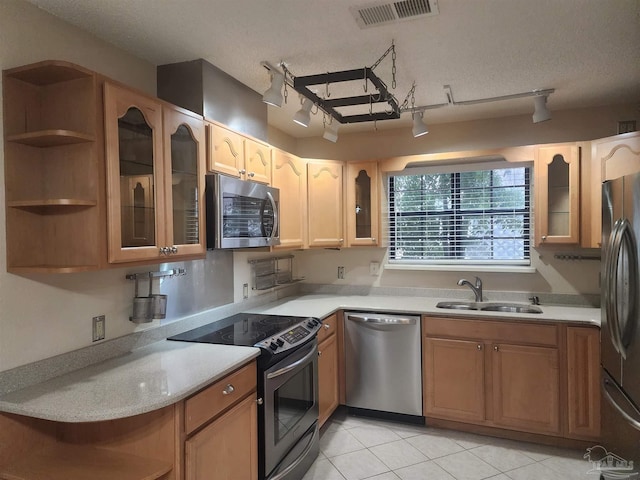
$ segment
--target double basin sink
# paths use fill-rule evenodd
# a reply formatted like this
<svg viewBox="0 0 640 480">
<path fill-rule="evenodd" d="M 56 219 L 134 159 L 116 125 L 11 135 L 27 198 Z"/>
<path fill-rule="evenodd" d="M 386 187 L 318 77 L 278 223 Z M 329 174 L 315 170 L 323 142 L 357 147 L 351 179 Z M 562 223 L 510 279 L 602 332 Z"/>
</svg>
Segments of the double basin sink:
<svg viewBox="0 0 640 480">
<path fill-rule="evenodd" d="M 479 302 L 457 301 L 443 301 L 436 304 L 436 308 L 459 310 L 468 310 L 500 312 L 527 314 L 541 314 L 542 310 L 538 307 L 534 305 L 496 302 Z"/>
</svg>

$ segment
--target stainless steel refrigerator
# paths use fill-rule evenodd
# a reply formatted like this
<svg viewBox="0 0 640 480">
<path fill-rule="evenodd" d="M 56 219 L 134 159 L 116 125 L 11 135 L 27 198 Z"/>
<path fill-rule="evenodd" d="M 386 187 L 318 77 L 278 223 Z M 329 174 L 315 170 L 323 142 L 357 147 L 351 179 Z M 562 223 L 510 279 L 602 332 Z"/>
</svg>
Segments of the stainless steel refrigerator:
<svg viewBox="0 0 640 480">
<path fill-rule="evenodd" d="M 629 478 L 637 478 L 640 471 L 640 282 L 639 274 L 640 242 L 640 174 L 634 174 L 603 183 L 602 242 L 602 268 L 601 272 L 602 298 L 601 352 L 602 358 L 602 446 L 610 454 L 613 463 L 610 471 L 603 467 L 604 478 L 628 478 L 621 475 L 636 473 Z"/>
</svg>

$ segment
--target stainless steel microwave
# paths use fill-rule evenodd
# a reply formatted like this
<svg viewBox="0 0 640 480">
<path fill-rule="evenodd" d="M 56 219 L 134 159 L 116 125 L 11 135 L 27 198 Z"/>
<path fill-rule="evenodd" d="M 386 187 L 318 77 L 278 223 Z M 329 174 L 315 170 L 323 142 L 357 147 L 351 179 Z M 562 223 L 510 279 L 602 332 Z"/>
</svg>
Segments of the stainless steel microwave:
<svg viewBox="0 0 640 480">
<path fill-rule="evenodd" d="M 279 235 L 279 190 L 257 182 L 243 180 L 219 174 L 207 174 L 205 192 L 206 200 L 206 216 L 207 248 L 238 248 L 271 246 L 280 244 Z"/>
</svg>

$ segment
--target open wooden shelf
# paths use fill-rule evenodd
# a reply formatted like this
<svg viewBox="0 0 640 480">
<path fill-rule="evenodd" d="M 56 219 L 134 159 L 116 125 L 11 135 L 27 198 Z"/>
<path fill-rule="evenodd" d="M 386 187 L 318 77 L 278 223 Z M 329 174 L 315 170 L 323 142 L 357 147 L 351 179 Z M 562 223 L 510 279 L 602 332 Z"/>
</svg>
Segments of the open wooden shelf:
<svg viewBox="0 0 640 480">
<path fill-rule="evenodd" d="M 98 205 L 95 200 L 91 200 L 67 198 L 63 198 L 61 199 L 41 199 L 17 201 L 8 201 L 7 204 L 10 207 L 38 211 L 45 210 L 49 207 L 90 207 Z"/>
<path fill-rule="evenodd" d="M 14 462 L 0 471 L 0 479 L 5 480 L 85 480 L 89 478 L 93 480 L 153 480 L 158 479 L 172 470 L 172 464 L 164 461 L 132 455 L 100 448 L 63 444 L 59 444 L 52 448 L 31 454 Z"/>
<path fill-rule="evenodd" d="M 95 137 L 84 133 L 67 130 L 57 129 L 44 130 L 7 136 L 7 141 L 35 147 L 51 147 L 81 143 L 91 142 L 95 141 Z"/>
<path fill-rule="evenodd" d="M 94 73 L 76 65 L 62 61 L 51 61 L 49 60 L 22 67 L 18 67 L 7 71 L 7 76 L 35 85 L 49 85 L 57 83 L 70 81 L 75 79 L 91 77 Z"/>
</svg>

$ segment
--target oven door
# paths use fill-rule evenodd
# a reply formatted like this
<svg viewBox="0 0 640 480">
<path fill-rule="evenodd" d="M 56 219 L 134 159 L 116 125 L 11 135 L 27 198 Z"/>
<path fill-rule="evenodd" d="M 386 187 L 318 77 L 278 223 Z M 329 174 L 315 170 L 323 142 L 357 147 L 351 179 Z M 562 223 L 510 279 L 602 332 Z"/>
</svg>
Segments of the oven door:
<svg viewBox="0 0 640 480">
<path fill-rule="evenodd" d="M 318 419 L 317 356 L 317 341 L 314 339 L 263 372 L 264 391 L 264 441 L 265 455 L 264 464 L 266 477 L 274 469 L 287 454 L 302 438 Z"/>
</svg>

